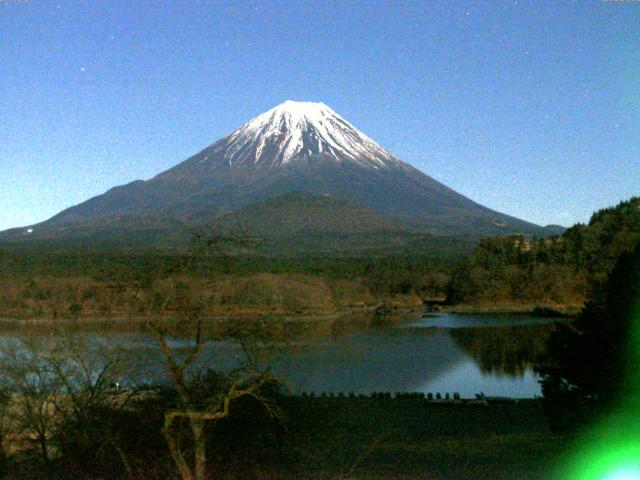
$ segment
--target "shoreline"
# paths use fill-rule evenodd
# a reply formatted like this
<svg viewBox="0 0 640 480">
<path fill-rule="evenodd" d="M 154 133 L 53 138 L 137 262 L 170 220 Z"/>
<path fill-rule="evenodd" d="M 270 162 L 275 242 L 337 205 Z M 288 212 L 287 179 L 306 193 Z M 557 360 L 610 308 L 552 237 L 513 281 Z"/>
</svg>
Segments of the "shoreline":
<svg viewBox="0 0 640 480">
<path fill-rule="evenodd" d="M 506 303 L 495 303 L 493 304 L 463 304 L 444 306 L 438 311 L 443 312 L 461 314 L 489 314 L 502 315 L 527 314 L 537 316 L 560 317 L 571 317 L 577 315 L 583 307 L 583 304 L 528 304 Z"/>
<path fill-rule="evenodd" d="M 398 307 L 384 303 L 375 308 L 375 312 L 382 311 L 382 315 L 408 312 L 423 313 L 484 314 L 505 315 L 528 315 L 544 317 L 554 317 L 563 318 L 576 316 L 582 309 L 585 303 L 526 303 L 508 302 L 447 304 L 444 299 L 423 299 L 420 307 L 408 305 Z"/>
<path fill-rule="evenodd" d="M 575 316 L 581 309 L 583 305 L 571 304 L 522 304 L 508 303 L 441 305 L 435 307 L 426 305 L 391 305 L 383 303 L 378 305 L 352 307 L 325 312 L 313 311 L 303 313 L 295 312 L 260 310 L 255 309 L 244 311 L 231 310 L 217 315 L 203 315 L 201 318 L 204 323 L 221 325 L 226 323 L 250 320 L 261 320 L 278 324 L 294 323 L 299 324 L 316 323 L 333 320 L 355 320 L 362 316 L 378 318 L 390 323 L 397 323 L 414 315 L 448 313 L 470 315 L 474 314 L 511 315 L 526 315 L 565 318 Z M 61 318 L 43 317 L 11 317 L 6 315 L 0 316 L 0 329 L 32 327 L 71 326 L 76 328 L 85 327 L 135 327 L 140 330 L 150 320 L 173 323 L 179 320 L 177 316 L 132 315 L 110 316 L 87 315 L 76 318 L 65 317 Z"/>
</svg>

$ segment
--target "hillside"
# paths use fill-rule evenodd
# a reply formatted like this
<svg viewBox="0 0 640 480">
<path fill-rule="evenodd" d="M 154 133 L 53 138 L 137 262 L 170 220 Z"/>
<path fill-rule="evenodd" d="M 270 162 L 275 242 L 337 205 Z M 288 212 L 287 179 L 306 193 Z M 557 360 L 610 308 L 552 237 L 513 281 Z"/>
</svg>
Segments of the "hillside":
<svg viewBox="0 0 640 480">
<path fill-rule="evenodd" d="M 593 214 L 588 224 L 576 224 L 558 236 L 542 239 L 528 239 L 521 236 L 509 236 L 483 239 L 456 271 L 449 287 L 449 300 L 453 303 L 480 303 L 521 302 L 580 305 L 589 293 L 595 293 L 605 280 L 621 254 L 632 251 L 640 242 L 640 197 L 634 197 L 613 207 L 602 209 Z"/>
<path fill-rule="evenodd" d="M 324 234 L 360 234 L 402 229 L 398 223 L 381 215 L 376 214 L 365 208 L 354 205 L 345 200 L 334 198 L 328 195 L 322 196 L 312 195 L 300 192 L 292 192 L 245 207 L 238 211 L 221 216 L 211 224 L 212 229 L 227 233 L 236 232 L 245 232 L 249 234 L 267 238 L 272 238 Z"/>
</svg>

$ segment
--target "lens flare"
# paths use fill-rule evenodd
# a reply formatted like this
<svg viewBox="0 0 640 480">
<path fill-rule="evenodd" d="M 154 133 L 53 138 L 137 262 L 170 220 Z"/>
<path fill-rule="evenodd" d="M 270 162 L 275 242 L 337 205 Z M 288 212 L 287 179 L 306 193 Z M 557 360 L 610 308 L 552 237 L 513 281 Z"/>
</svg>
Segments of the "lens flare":
<svg viewBox="0 0 640 480">
<path fill-rule="evenodd" d="M 573 453 L 563 462 L 560 469 L 553 478 L 572 480 L 640 480 L 640 368 L 640 297 L 634 303 L 630 335 L 626 351 L 627 374 L 625 395 L 616 402 L 616 407 L 592 428 L 572 449 Z"/>
<path fill-rule="evenodd" d="M 640 468 L 631 466 L 633 467 L 622 467 L 612 472 L 604 477 L 604 480 L 640 480 Z"/>
</svg>

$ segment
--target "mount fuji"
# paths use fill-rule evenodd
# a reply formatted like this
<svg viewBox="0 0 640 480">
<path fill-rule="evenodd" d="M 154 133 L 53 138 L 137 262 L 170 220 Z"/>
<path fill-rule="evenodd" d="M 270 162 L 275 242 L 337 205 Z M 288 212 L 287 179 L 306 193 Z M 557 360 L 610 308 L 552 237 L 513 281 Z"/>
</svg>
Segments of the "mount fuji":
<svg viewBox="0 0 640 480">
<path fill-rule="evenodd" d="M 239 214 L 250 231 L 253 223 L 261 223 L 262 233 L 270 233 L 263 225 L 271 225 L 275 233 L 279 226 L 273 219 L 290 219 L 300 227 L 294 232 L 312 234 L 319 223 L 326 232 L 348 233 L 376 228 L 382 230 L 401 229 L 435 235 L 487 235 L 517 233 L 541 236 L 550 233 L 544 228 L 487 208 L 454 191 L 391 154 L 323 103 L 287 101 L 253 119 L 233 132 L 186 160 L 146 181 L 139 180 L 115 188 L 61 212 L 43 223 L 2 233 L 1 238 L 51 238 L 97 234 L 111 231 L 132 232 L 143 230 L 159 235 L 174 229 L 213 223 L 222 226 L 234 223 Z M 350 216 L 347 222 L 334 219 Z M 259 219 L 250 212 L 262 212 Z M 314 208 L 304 208 L 313 203 Z"/>
</svg>

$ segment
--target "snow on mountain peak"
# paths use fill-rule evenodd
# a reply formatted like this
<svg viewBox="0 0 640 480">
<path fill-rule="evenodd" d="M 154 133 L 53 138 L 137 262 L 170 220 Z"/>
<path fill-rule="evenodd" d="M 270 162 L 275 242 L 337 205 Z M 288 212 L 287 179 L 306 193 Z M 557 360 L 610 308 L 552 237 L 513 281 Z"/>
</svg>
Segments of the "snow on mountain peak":
<svg viewBox="0 0 640 480">
<path fill-rule="evenodd" d="M 329 159 L 338 163 L 349 162 L 373 169 L 406 166 L 405 164 L 388 153 L 379 145 L 354 127 L 329 107 L 322 103 L 294 101 L 288 100 L 257 116 L 214 146 L 217 152 L 222 153 L 230 165 L 266 164 L 270 166 L 281 166 L 299 161 L 308 161 L 314 159 Z"/>
</svg>

